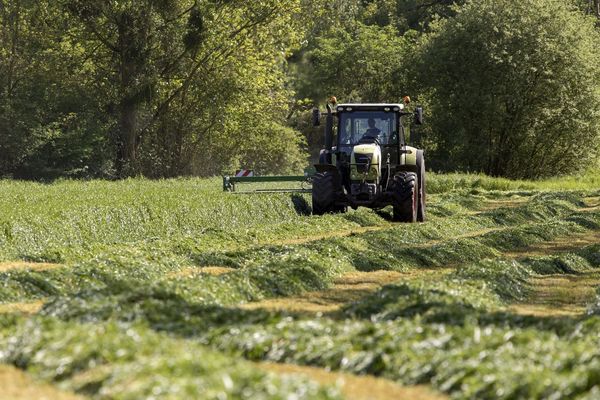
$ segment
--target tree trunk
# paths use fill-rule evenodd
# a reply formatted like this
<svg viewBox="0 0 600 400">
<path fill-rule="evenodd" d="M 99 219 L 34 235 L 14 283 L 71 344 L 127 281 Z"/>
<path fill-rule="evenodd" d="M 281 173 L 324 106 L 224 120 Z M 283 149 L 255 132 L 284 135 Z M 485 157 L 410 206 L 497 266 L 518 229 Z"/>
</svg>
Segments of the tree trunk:
<svg viewBox="0 0 600 400">
<path fill-rule="evenodd" d="M 119 139 L 117 145 L 117 160 L 116 165 L 118 178 L 124 178 L 135 174 L 139 133 L 138 120 L 141 104 L 137 91 L 137 83 L 142 67 L 140 63 L 138 38 L 135 33 L 135 19 L 125 12 L 121 16 L 118 27 L 119 35 L 119 67 L 120 83 L 119 87 L 121 99 L 119 114 Z"/>
<path fill-rule="evenodd" d="M 124 99 L 121 107 L 120 114 L 119 133 L 117 167 L 117 173 L 120 178 L 124 178 L 134 173 L 135 163 L 137 156 L 137 128 L 138 105 L 129 99 Z"/>
</svg>

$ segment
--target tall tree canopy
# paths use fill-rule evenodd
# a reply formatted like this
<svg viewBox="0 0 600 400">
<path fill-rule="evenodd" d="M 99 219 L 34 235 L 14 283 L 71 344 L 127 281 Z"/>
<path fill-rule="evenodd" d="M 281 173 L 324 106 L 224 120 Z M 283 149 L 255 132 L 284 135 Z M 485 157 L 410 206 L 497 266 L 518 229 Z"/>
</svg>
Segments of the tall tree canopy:
<svg viewBox="0 0 600 400">
<path fill-rule="evenodd" d="M 226 0 L 0 0 L 0 176 L 46 180 L 58 177 L 98 177 L 214 175 L 240 167 L 255 168 L 261 173 L 299 172 L 308 162 L 308 152 L 317 156 L 323 133 L 311 127 L 309 109 L 333 94 L 343 101 L 397 101 L 406 93 L 426 106 L 429 123 L 422 131 L 431 166 L 441 170 L 469 170 L 516 177 L 534 177 L 573 172 L 599 159 L 598 117 L 599 53 L 597 47 L 600 16 L 598 0 L 527 0 L 523 2 L 480 0 Z"/>
<path fill-rule="evenodd" d="M 100 2 L 89 0 L 67 0 L 64 6 L 82 26 L 82 36 L 78 39 L 89 47 L 99 49 L 93 55 L 94 63 L 99 66 L 97 81 L 103 81 L 108 89 L 109 106 L 117 116 L 115 143 L 117 149 L 115 166 L 120 177 L 136 171 L 172 175 L 190 172 L 194 169 L 192 162 L 213 130 L 226 131 L 242 112 L 250 121 L 259 109 L 285 107 L 286 99 L 281 81 L 282 69 L 286 54 L 299 38 L 293 18 L 298 11 L 298 3 L 269 0 L 247 2 L 171 1 L 144 0 L 140 1 Z M 265 125 L 275 121 L 253 118 L 260 123 L 248 127 L 238 126 L 246 141 L 266 133 Z M 209 158 L 200 169 L 200 173 L 216 173 L 220 165 Z M 223 135 L 223 149 L 227 149 L 229 135 Z M 229 155 L 236 156 L 236 148 L 228 147 Z M 233 136 L 233 145 L 240 144 L 239 139 Z"/>
<path fill-rule="evenodd" d="M 215 174 L 244 162 L 247 167 L 259 166 L 267 173 L 275 168 L 297 169 L 303 162 L 301 134 L 285 127 L 285 114 L 292 94 L 285 84 L 285 64 L 290 52 L 299 46 L 304 30 L 299 18 L 301 2 L 266 0 L 248 2 L 234 1 L 153 0 L 99 2 L 90 0 L 24 1 L 7 0 L 0 3 L 2 59 L 2 108 L 0 112 L 2 171 L 26 177 L 62 175 L 52 165 L 76 172 L 122 177 L 142 173 L 149 176 L 174 176 L 184 174 Z M 75 165 L 68 167 L 62 158 L 70 158 Z M 247 145 L 267 141 L 269 146 Z M 71 147 L 83 154 L 68 154 Z M 265 160 L 280 160 L 274 166 Z M 92 163 L 95 156 L 105 161 Z"/>
<path fill-rule="evenodd" d="M 445 167 L 465 169 L 512 177 L 538 177 L 576 171 L 590 165 L 598 156 L 600 137 L 600 56 L 597 46 L 600 40 L 593 21 L 560 0 L 528 0 L 516 3 L 510 0 L 483 0 L 466 4 L 456 16 L 441 23 L 422 48 L 423 54 L 419 67 L 421 84 L 431 92 L 431 120 L 437 148 L 433 159 L 445 160 Z"/>
</svg>

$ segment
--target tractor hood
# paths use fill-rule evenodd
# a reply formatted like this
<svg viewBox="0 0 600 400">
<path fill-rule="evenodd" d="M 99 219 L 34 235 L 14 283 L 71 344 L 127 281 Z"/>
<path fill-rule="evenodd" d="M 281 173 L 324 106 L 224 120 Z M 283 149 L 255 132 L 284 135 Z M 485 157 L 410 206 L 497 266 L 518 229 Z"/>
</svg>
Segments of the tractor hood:
<svg viewBox="0 0 600 400">
<path fill-rule="evenodd" d="M 359 180 L 378 181 L 381 169 L 381 150 L 379 145 L 375 144 L 359 144 L 354 147 L 351 156 L 351 180 Z"/>
</svg>

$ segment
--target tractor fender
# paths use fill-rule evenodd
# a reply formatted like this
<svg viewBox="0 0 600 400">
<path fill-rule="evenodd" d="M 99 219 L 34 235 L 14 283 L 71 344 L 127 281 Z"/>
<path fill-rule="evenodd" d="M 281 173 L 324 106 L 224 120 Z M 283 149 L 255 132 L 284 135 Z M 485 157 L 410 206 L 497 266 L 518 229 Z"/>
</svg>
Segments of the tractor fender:
<svg viewBox="0 0 600 400">
<path fill-rule="evenodd" d="M 416 167 L 417 165 L 417 155 L 418 149 L 414 147 L 410 146 L 405 146 L 407 147 L 403 147 L 403 151 L 400 158 L 400 165 L 407 166 L 412 166 Z"/>
</svg>

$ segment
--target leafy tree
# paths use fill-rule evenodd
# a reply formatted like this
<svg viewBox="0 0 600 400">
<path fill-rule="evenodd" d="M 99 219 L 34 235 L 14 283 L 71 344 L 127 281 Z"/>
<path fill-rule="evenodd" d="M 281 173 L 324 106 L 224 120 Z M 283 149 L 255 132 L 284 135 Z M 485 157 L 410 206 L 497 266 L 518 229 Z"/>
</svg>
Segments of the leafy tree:
<svg viewBox="0 0 600 400">
<path fill-rule="evenodd" d="M 30 72 L 31 68 L 27 61 L 32 52 L 25 46 L 31 38 L 31 27 L 27 19 L 32 7 L 19 2 L 15 3 L 0 1 L 0 155 L 0 173 L 13 170 L 40 141 L 28 132 L 40 122 L 35 119 L 35 93 L 40 93 L 33 87 L 33 82 L 28 82 L 24 79 Z"/>
<path fill-rule="evenodd" d="M 64 16 L 50 3 L 43 1 L 0 1 L 0 130 L 0 174 L 9 174 L 23 178 L 53 178 L 59 176 L 93 176 L 106 170 L 104 159 L 106 144 L 102 128 L 107 122 L 95 99 L 101 98 L 101 91 L 88 85 L 89 71 L 94 68 L 89 62 L 85 49 L 72 41 L 73 31 Z"/>
<path fill-rule="evenodd" d="M 410 46 L 410 40 L 408 36 L 400 37 L 393 27 L 368 26 L 358 23 L 356 28 L 350 31 L 343 29 L 334 30 L 328 37 L 319 38 L 315 49 L 307 54 L 311 68 L 307 75 L 310 79 L 300 90 L 301 95 L 318 100 L 323 100 L 328 96 L 334 94 L 344 101 L 362 101 L 366 102 L 389 101 L 400 98 L 402 93 L 395 93 L 398 79 L 405 79 L 403 75 L 397 76 L 396 72 L 399 66 L 404 64 L 404 58 Z"/>
<path fill-rule="evenodd" d="M 420 69 L 421 81 L 431 94 L 433 129 L 436 133 L 437 150 L 431 160 L 438 160 L 437 166 L 446 169 L 459 168 L 512 177 L 531 178 L 578 171 L 597 159 L 600 146 L 600 55 L 597 50 L 599 39 L 592 20 L 559 0 L 527 0 L 522 2 L 482 0 L 468 3 L 458 11 L 457 16 L 441 23 L 423 45 Z"/>
<path fill-rule="evenodd" d="M 223 152 L 220 146 L 205 148 L 210 135 L 218 133 L 225 143 L 231 140 L 238 143 L 241 132 L 231 132 L 227 120 L 236 118 L 243 108 L 230 106 L 234 102 L 261 102 L 277 108 L 288 103 L 286 98 L 282 103 L 280 93 L 286 93 L 279 83 L 288 49 L 295 46 L 299 36 L 294 32 L 297 25 L 293 18 L 298 12 L 297 1 L 283 3 L 273 0 L 246 2 L 200 2 L 189 0 L 100 2 L 89 0 L 64 0 L 64 7 L 79 23 L 82 28 L 78 41 L 88 48 L 97 49 L 91 57 L 97 68 L 94 80 L 107 88 L 106 107 L 115 117 L 115 161 L 118 177 L 140 172 L 152 176 L 174 176 L 198 170 L 192 164 L 202 153 L 205 165 L 212 159 L 221 159 L 210 154 Z M 211 168 L 201 168 L 202 173 L 219 173 L 223 164 L 211 164 Z M 245 140 L 253 141 L 245 131 Z"/>
<path fill-rule="evenodd" d="M 66 0 L 63 7 L 81 23 L 82 29 L 78 41 L 87 47 L 97 49 L 92 55 L 94 64 L 97 66 L 95 80 L 107 86 L 107 106 L 117 117 L 115 141 L 117 153 L 115 159 L 118 176 L 125 176 L 136 170 L 139 146 L 150 122 L 163 112 L 174 94 L 188 84 L 186 79 L 157 101 L 156 94 L 176 73 L 181 62 L 194 55 L 201 41 L 204 25 L 198 9 L 188 2 L 147 0 L 143 1 L 103 2 L 83 0 Z M 198 69 L 197 63 L 191 67 L 190 75 Z"/>
</svg>

